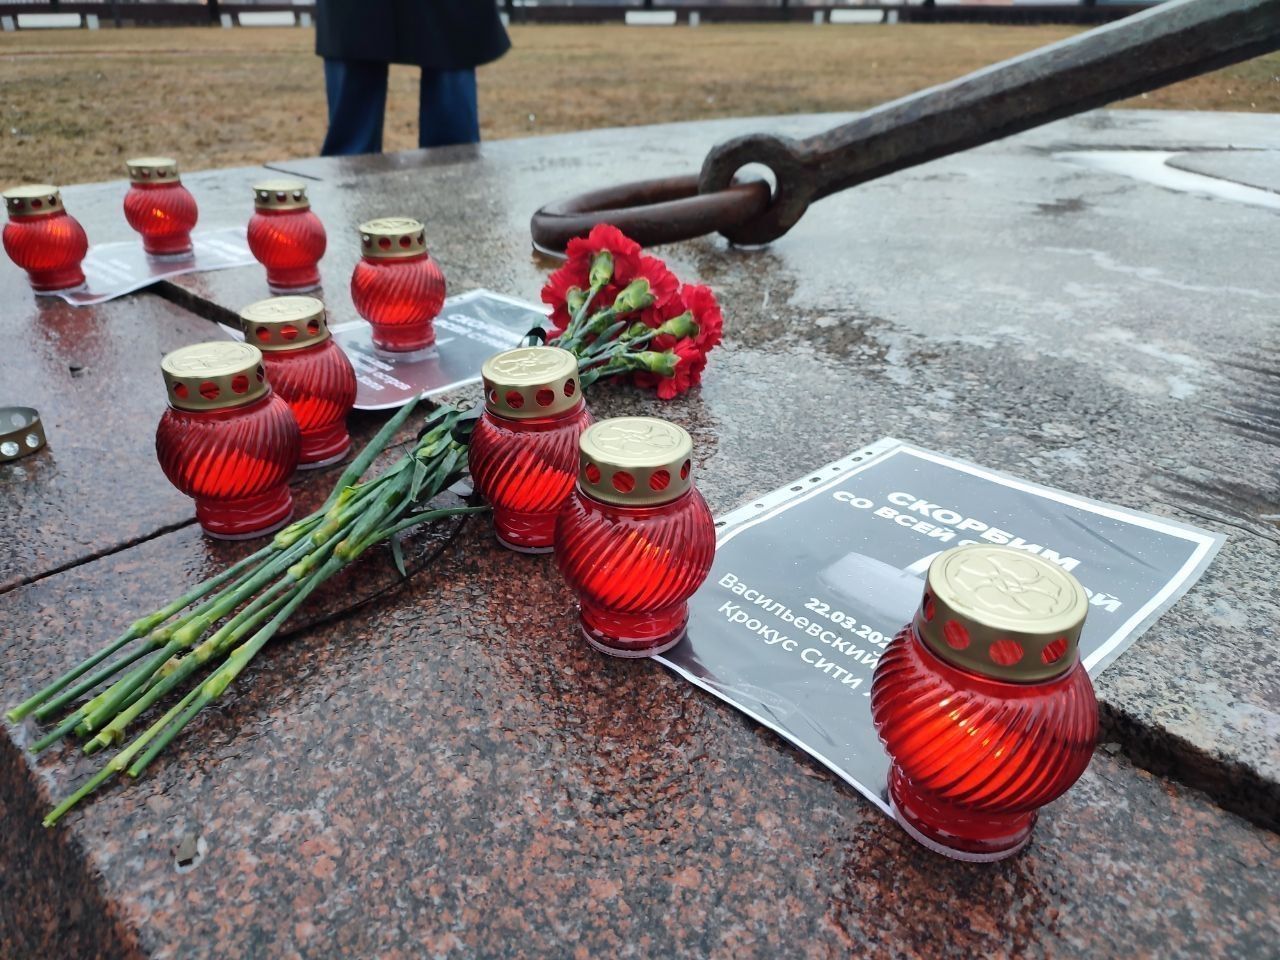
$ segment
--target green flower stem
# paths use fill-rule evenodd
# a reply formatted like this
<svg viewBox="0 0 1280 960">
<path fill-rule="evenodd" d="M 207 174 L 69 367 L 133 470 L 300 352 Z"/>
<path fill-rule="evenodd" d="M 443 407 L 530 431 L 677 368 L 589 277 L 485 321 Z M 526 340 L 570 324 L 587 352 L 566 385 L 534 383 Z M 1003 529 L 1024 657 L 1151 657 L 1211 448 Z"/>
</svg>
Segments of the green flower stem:
<svg viewBox="0 0 1280 960">
<path fill-rule="evenodd" d="M 287 566 L 289 562 L 281 562 L 282 555 L 289 553 L 269 546 L 253 556 L 264 558 L 259 565 L 231 586 L 171 623 L 152 631 L 141 647 L 39 707 L 35 712 L 37 719 L 45 720 L 88 691 L 156 648 L 176 639 L 186 646 L 192 645 L 219 616 L 210 617 L 210 611 L 224 608 L 228 597 L 233 596 L 244 598 Z"/>
<path fill-rule="evenodd" d="M 597 295 L 607 284 L 609 280 L 606 279 L 600 282 L 592 284 L 588 291 L 585 299 L 580 307 L 574 314 L 562 335 L 558 340 L 562 340 L 574 337 L 583 324 L 587 320 L 588 312 Z"/>
<path fill-rule="evenodd" d="M 140 697 L 112 719 L 83 749 L 86 754 L 91 754 L 102 748 L 120 743 L 129 724 L 213 657 L 226 650 L 249 630 L 260 624 L 280 608 L 289 598 L 279 595 L 293 585 L 293 581 L 286 577 L 278 581 L 186 656 L 171 662 L 176 665 Z"/>
<path fill-rule="evenodd" d="M 584 390 L 599 379 L 631 371 L 637 369 L 622 357 L 614 356 L 601 359 L 597 364 L 580 371 L 580 383 Z"/>
<path fill-rule="evenodd" d="M 372 535 L 366 547 L 386 539 L 407 529 L 422 523 L 451 516 L 466 515 L 486 512 L 491 508 L 485 505 L 473 507 L 447 508 L 422 512 L 400 520 L 390 527 L 384 528 Z"/>
<path fill-rule="evenodd" d="M 591 343 L 581 346 L 574 351 L 580 359 L 586 358 L 629 348 L 629 341 L 622 340 L 620 335 L 628 325 L 626 320 L 620 320 L 608 327 Z"/>
<path fill-rule="evenodd" d="M 203 659 L 196 657 L 191 669 L 208 659 L 245 620 L 253 617 L 296 580 L 293 574 L 295 566 L 320 553 L 307 538 L 280 552 L 267 564 L 234 590 L 221 595 L 208 605 L 209 610 L 177 633 L 164 651 L 175 655 L 185 648 L 193 648 L 213 624 L 230 615 L 248 599 L 248 604 L 200 645 L 206 652 Z M 159 675 L 174 659 L 172 655 L 156 666 L 150 684 L 132 684 L 129 689 L 108 697 L 86 716 L 80 726 L 80 732 L 87 734 L 101 729 L 97 737 L 83 748 L 88 754 L 122 739 L 124 727 L 175 685 Z M 350 508 L 339 512 L 342 523 L 337 532 L 355 521 L 359 498 L 351 501 Z M 281 578 L 265 590 L 261 589 L 269 580 L 277 576 Z"/>
<path fill-rule="evenodd" d="M 164 607 L 134 622 L 125 633 L 67 672 L 6 714 L 10 721 L 18 722 L 71 683 L 134 640 L 146 635 L 183 609 L 239 574 L 246 568 L 263 559 L 272 549 L 268 546 L 245 558 L 218 574 L 191 588 L 187 592 Z"/>
<path fill-rule="evenodd" d="M 74 714 L 78 719 L 74 727 L 82 734 L 92 733 L 107 723 L 118 713 L 142 697 L 153 674 L 176 653 L 195 644 L 213 624 L 258 592 L 262 586 L 284 571 L 295 558 L 305 550 L 305 542 L 278 552 L 231 588 L 216 596 L 177 622 L 172 628 L 154 632 L 155 641 L 90 680 L 101 681 L 155 649 L 155 642 L 167 638 L 160 651 Z M 91 689 L 87 681 L 36 712 L 38 717 L 68 702 L 71 694 Z M 45 749 L 65 736 L 67 725 L 65 720 L 55 732 L 62 735 L 43 737 L 33 748 Z"/>
<path fill-rule="evenodd" d="M 401 428 L 417 405 L 420 398 L 414 398 L 398 410 L 377 433 L 344 471 L 323 505 L 316 513 L 324 513 L 347 487 L 357 482 L 377 457 L 386 447 L 397 431 Z M 435 411 L 427 418 L 429 424 L 439 411 Z"/>
<path fill-rule="evenodd" d="M 154 638 L 159 631 L 154 631 L 146 638 L 147 642 L 130 651 L 123 657 L 111 663 L 39 707 L 35 712 L 36 719 L 43 721 L 61 711 L 64 707 L 108 680 L 155 648 Z"/>
<path fill-rule="evenodd" d="M 215 669 L 51 812 L 45 822 L 50 825 L 122 770 L 136 778 L 205 706 L 218 699 L 312 592 L 366 549 L 412 526 L 443 517 L 482 511 L 484 506 L 427 510 L 420 506 L 466 472 L 467 445 L 453 440 L 453 430 L 463 412 L 447 405 L 436 409 L 426 419 L 411 452 L 365 484 L 359 481 L 411 413 L 412 402 L 396 414 L 346 469 L 320 509 L 279 532 L 269 546 L 197 587 L 131 629 L 132 636 L 117 641 L 26 708 L 37 711 L 50 707 L 49 698 L 60 694 L 61 707 L 115 676 L 117 680 L 71 713 L 41 744 L 48 747 L 73 730 L 94 734 L 84 747 L 87 754 L 124 742 L 129 727 L 167 696 L 184 687 L 205 665 L 219 663 Z M 83 680 L 98 664 L 140 637 L 145 641 L 123 658 Z M 577 319 L 583 321 L 590 306 L 588 296 Z M 80 679 L 73 697 L 67 688 Z"/>
<path fill-rule="evenodd" d="M 398 504 L 408 505 L 404 497 L 404 491 L 391 490 L 366 512 L 357 523 L 337 545 L 336 556 L 345 563 L 355 559 L 363 551 L 362 542 L 368 534 L 392 514 Z"/>
<path fill-rule="evenodd" d="M 191 693 L 196 694 L 177 718 L 168 724 L 140 758 L 128 768 L 129 777 L 137 778 L 150 763 L 203 708 L 218 698 L 261 649 L 275 634 L 284 622 L 318 586 L 343 567 L 344 563 L 338 556 L 332 556 L 303 582 L 286 603 L 276 613 L 269 622 L 258 630 L 253 637 L 234 649 L 224 664 Z"/>
<path fill-rule="evenodd" d="M 377 494 L 386 483 L 380 477 L 377 481 L 348 488 L 349 497 L 339 500 L 331 507 L 323 522 L 314 528 L 307 541 L 312 548 L 321 546 L 345 529 L 351 518 L 357 515 L 369 499 Z"/>
<path fill-rule="evenodd" d="M 79 802 L 93 792 L 103 783 L 116 774 L 126 769 L 133 757 L 167 724 L 193 701 L 201 689 L 197 687 L 191 691 L 168 711 L 164 716 L 126 748 L 112 758 L 109 762 L 84 784 L 55 807 L 43 820 L 43 825 L 48 829 Z"/>
<path fill-rule="evenodd" d="M 128 702 L 130 697 L 151 679 L 152 675 L 171 657 L 183 648 L 183 644 L 175 640 L 170 642 L 163 648 L 148 659 L 139 667 L 132 671 L 114 685 L 105 700 L 94 710 L 85 716 L 77 728 L 82 733 L 92 733 L 108 722 Z"/>
<path fill-rule="evenodd" d="M 143 683 L 173 655 L 179 651 L 194 646 L 214 625 L 256 594 L 268 583 L 280 575 L 307 550 L 309 544 L 305 540 L 277 552 L 248 576 L 188 614 L 172 632 L 171 638 L 158 653 L 109 691 L 104 701 L 86 716 L 81 725 L 81 733 L 93 733 L 144 692 Z"/>
<path fill-rule="evenodd" d="M 36 741 L 28 748 L 32 754 L 39 754 L 53 744 L 58 742 L 70 733 L 78 726 L 86 712 L 87 707 L 79 710 L 67 717 L 59 726 Z"/>
<path fill-rule="evenodd" d="M 268 583 L 277 577 L 309 549 L 309 542 L 305 539 L 290 547 L 280 550 L 247 578 L 207 602 L 190 614 L 185 623 L 173 632 L 173 640 L 181 648 L 193 647 L 214 624 L 228 615 Z"/>
</svg>

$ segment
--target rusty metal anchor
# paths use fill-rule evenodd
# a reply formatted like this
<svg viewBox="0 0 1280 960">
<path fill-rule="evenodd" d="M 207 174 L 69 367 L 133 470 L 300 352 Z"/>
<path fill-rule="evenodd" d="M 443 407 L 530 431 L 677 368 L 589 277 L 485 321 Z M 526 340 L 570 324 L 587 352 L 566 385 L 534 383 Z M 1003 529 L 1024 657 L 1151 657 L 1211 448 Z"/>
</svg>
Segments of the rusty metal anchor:
<svg viewBox="0 0 1280 960">
<path fill-rule="evenodd" d="M 798 222 L 812 202 L 860 183 L 1275 50 L 1280 46 L 1280 0 L 1170 0 L 1162 5 L 866 111 L 848 123 L 804 140 L 759 133 L 737 137 L 711 149 L 699 174 L 635 182 L 594 191 L 542 207 L 531 220 L 533 243 L 546 251 L 561 251 L 572 237 L 584 235 L 597 223 L 611 222 L 645 246 L 687 239 L 717 231 L 737 245 L 764 244 L 779 238 Z M 767 166 L 777 183 L 737 176 L 749 163 Z"/>
</svg>

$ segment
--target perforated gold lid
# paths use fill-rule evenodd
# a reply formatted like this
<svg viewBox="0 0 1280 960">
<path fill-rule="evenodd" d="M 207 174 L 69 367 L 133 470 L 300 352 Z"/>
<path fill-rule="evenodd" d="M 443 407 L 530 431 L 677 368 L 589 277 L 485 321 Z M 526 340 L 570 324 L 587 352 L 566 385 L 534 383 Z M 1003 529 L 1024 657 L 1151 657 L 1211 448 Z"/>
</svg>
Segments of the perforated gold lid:
<svg viewBox="0 0 1280 960">
<path fill-rule="evenodd" d="M 255 209 L 260 210 L 293 210 L 308 209 L 310 205 L 306 190 L 306 185 L 302 181 L 293 179 L 274 179 L 254 183 Z"/>
<path fill-rule="evenodd" d="M 552 415 L 571 410 L 583 401 L 578 382 L 578 359 L 571 353 L 558 347 L 534 346 L 514 349 L 489 357 L 482 366 L 487 411 L 504 418 L 521 419 Z"/>
<path fill-rule="evenodd" d="M 390 217 L 371 220 L 360 225 L 361 251 L 364 256 L 372 258 L 396 258 L 420 255 L 426 252 L 424 225 L 418 220 L 405 217 Z"/>
<path fill-rule="evenodd" d="M 10 217 L 19 216 L 40 216 L 62 212 L 64 208 L 59 189 L 55 186 L 47 184 L 28 184 L 11 188 L 3 192 L 6 209 Z"/>
<path fill-rule="evenodd" d="M 0 406 L 0 463 L 12 461 L 35 452 L 45 445 L 46 439 L 44 429 L 38 413 L 34 408 Z"/>
<path fill-rule="evenodd" d="M 675 500 L 689 489 L 692 481 L 691 438 L 683 428 L 658 418 L 646 417 L 623 417 L 601 421 L 588 428 L 580 437 L 580 468 L 578 481 L 582 490 L 599 500 L 620 505 L 637 506 L 653 506 Z"/>
<path fill-rule="evenodd" d="M 161 366 L 169 402 L 176 408 L 195 411 L 213 410 L 246 404 L 264 395 L 268 390 L 261 352 L 251 344 L 228 340 L 221 340 L 190 345 L 171 352 L 162 359 Z"/>
<path fill-rule="evenodd" d="M 164 184 L 180 182 L 177 164 L 174 159 L 166 157 L 142 157 L 125 160 L 130 182 L 139 184 L 158 183 Z"/>
<path fill-rule="evenodd" d="M 1041 682 L 1062 674 L 1077 661 L 1079 639 L 1089 604 L 1082 586 L 1069 572 L 1037 555 L 1008 547 L 969 544 L 943 552 L 930 564 L 924 597 L 914 623 L 926 645 L 940 658 L 957 666 L 994 679 L 1021 682 Z"/>
<path fill-rule="evenodd" d="M 247 340 L 265 352 L 279 352 L 299 349 L 319 343 L 329 338 L 324 305 L 319 299 L 308 296 L 289 295 L 270 298 L 256 302 L 242 309 L 239 314 Z"/>
</svg>

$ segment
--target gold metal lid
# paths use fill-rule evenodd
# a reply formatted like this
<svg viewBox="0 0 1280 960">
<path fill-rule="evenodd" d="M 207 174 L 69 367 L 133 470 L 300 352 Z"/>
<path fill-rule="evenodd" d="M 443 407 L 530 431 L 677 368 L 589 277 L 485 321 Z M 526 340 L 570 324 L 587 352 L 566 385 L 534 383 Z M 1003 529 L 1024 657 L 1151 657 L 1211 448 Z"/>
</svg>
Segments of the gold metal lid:
<svg viewBox="0 0 1280 960">
<path fill-rule="evenodd" d="M 588 428 L 580 437 L 580 468 L 578 480 L 581 489 L 598 500 L 625 506 L 652 506 L 675 500 L 689 489 L 692 483 L 691 438 L 683 428 L 663 420 L 651 417 L 622 417 L 601 421 Z"/>
<path fill-rule="evenodd" d="M 45 445 L 46 440 L 43 426 L 38 413 L 33 407 L 0 407 L 0 463 L 12 461 L 35 452 Z"/>
<path fill-rule="evenodd" d="M 164 184 L 180 182 L 177 164 L 174 159 L 166 157 L 142 157 L 125 160 L 130 182 L 139 184 L 158 183 Z"/>
<path fill-rule="evenodd" d="M 915 617 L 915 626 L 928 648 L 946 662 L 993 679 L 1020 682 L 1039 682 L 1061 675 L 1076 663 L 1079 639 L 1088 608 L 1088 599 L 1081 585 L 1068 571 L 1034 554 L 1004 546 L 966 545 L 943 552 L 930 564 L 923 601 Z"/>
<path fill-rule="evenodd" d="M 65 209 L 58 187 L 47 184 L 28 184 L 15 187 L 3 192 L 6 208 L 10 217 L 19 216 L 40 216 L 61 212 Z"/>
<path fill-rule="evenodd" d="M 514 419 L 532 418 L 557 414 L 573 409 L 583 401 L 579 387 L 577 358 L 571 353 L 558 347 L 533 346 L 514 349 L 490 357 L 483 363 L 481 371 L 485 389 L 486 409 L 497 416 Z"/>
<path fill-rule="evenodd" d="M 252 188 L 255 196 L 255 209 L 260 210 L 273 210 L 277 211 L 309 209 L 310 203 L 307 196 L 305 182 L 293 179 L 273 179 L 255 183 Z"/>
<path fill-rule="evenodd" d="M 221 340 L 185 346 L 169 353 L 162 359 L 161 366 L 169 401 L 176 408 L 195 411 L 207 411 L 246 404 L 266 394 L 269 389 L 260 351 L 254 345 L 230 340 Z"/>
<path fill-rule="evenodd" d="M 372 220 L 360 225 L 361 251 L 364 256 L 372 258 L 398 258 L 420 255 L 426 252 L 424 225 L 419 220 L 403 217 L 391 217 Z"/>
<path fill-rule="evenodd" d="M 242 309 L 239 314 L 247 340 L 264 352 L 290 351 L 317 344 L 329 338 L 324 303 L 315 297 L 290 295 L 269 298 L 254 303 Z"/>
</svg>

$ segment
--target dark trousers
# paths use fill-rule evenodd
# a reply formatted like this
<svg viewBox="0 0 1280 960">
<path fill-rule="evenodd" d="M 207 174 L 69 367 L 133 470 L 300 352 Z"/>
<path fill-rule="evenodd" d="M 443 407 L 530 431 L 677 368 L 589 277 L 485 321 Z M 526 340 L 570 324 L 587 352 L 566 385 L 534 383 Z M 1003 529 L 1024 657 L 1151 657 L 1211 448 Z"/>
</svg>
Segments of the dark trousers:
<svg viewBox="0 0 1280 960">
<path fill-rule="evenodd" d="M 387 92 L 388 64 L 384 62 L 324 59 L 324 65 L 329 117 L 329 127 L 321 152 L 325 156 L 377 153 L 382 152 L 382 137 Z M 478 142 L 480 138 L 475 71 L 470 69 L 448 71 L 423 68 L 420 81 L 419 146 L 426 147 Z"/>
</svg>

